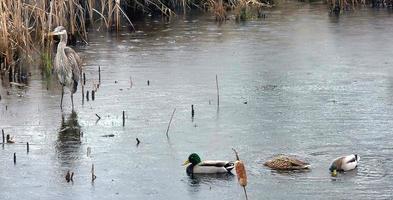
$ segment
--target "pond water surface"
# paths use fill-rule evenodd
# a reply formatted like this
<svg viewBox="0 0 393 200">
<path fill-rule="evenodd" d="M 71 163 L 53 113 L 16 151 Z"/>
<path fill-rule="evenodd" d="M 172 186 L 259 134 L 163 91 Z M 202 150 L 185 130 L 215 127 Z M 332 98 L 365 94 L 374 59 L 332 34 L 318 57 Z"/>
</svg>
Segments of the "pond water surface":
<svg viewBox="0 0 393 200">
<path fill-rule="evenodd" d="M 232 148 L 236 148 L 246 164 L 249 182 L 247 188 L 250 199 L 392 199 L 393 185 L 393 136 L 393 55 L 393 16 L 386 10 L 361 9 L 338 17 L 329 15 L 325 5 L 291 4 L 269 11 L 266 19 L 239 23 L 231 21 L 218 25 L 210 15 L 193 15 L 181 17 L 169 23 L 152 19 L 136 25 L 138 31 L 134 33 L 109 34 L 104 32 L 89 32 L 89 45 L 77 49 L 85 62 L 86 83 L 85 90 L 91 91 L 99 83 L 98 66 L 101 65 L 101 81 L 94 100 L 85 100 L 83 106 L 80 87 L 74 98 L 76 111 L 72 113 L 68 90 L 65 96 L 63 113 L 59 108 L 61 90 L 56 80 L 43 80 L 39 69 L 32 69 L 27 88 L 11 87 L 5 79 L 0 86 L 0 128 L 15 137 L 16 144 L 5 144 L 0 149 L 0 199 L 236 199 L 244 199 L 242 188 L 238 184 L 235 175 L 188 177 L 182 164 L 191 152 L 196 152 L 204 159 L 235 160 Z M 296 155 L 304 158 L 312 164 L 312 170 L 305 172 L 281 173 L 265 168 L 262 162 L 279 153 Z M 332 178 L 327 170 L 331 161 L 338 156 L 357 152 L 361 159 L 357 170 Z M 215 77 L 217 73 L 220 91 L 220 104 L 217 110 L 216 84 Z M 75 172 L 73 183 L 67 183 L 64 178 L 68 170 Z M 167 139 L 165 134 L 173 108 L 176 109 Z M 90 172 L 93 163 L 97 179 L 92 184 Z M 126 113 L 125 127 L 122 126 L 122 110 Z M 195 118 L 191 118 L 191 104 L 195 106 Z M 30 153 L 26 153 L 26 142 L 30 142 Z M 17 156 L 16 164 L 12 163 L 14 151 Z M 140 145 L 136 147 L 136 138 L 140 138 Z M 91 147 L 91 154 L 87 156 L 87 147 Z"/>
</svg>

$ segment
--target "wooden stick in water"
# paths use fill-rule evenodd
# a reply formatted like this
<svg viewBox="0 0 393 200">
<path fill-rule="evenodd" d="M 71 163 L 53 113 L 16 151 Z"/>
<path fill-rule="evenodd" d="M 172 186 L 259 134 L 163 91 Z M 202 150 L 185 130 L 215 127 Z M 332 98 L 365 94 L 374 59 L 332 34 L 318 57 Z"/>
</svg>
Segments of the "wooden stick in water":
<svg viewBox="0 0 393 200">
<path fill-rule="evenodd" d="M 87 84 L 86 83 L 86 77 L 84 72 L 83 74 L 83 85 Z"/>
<path fill-rule="evenodd" d="M 219 90 L 218 81 L 218 77 L 216 74 L 216 81 L 217 95 L 217 106 L 219 106 Z"/>
<path fill-rule="evenodd" d="M 194 116 L 194 105 L 191 105 L 191 113 L 193 119 Z"/>
<path fill-rule="evenodd" d="M 91 172 L 92 178 L 92 182 L 94 182 L 94 181 L 97 177 L 95 174 L 94 164 L 92 164 Z"/>
<path fill-rule="evenodd" d="M 122 123 L 124 128 L 125 124 L 125 111 L 122 112 L 122 117 L 123 123 Z"/>
<path fill-rule="evenodd" d="M 99 77 L 99 84 L 101 84 L 101 76 L 100 72 L 101 72 L 100 66 L 98 67 Z"/>
<path fill-rule="evenodd" d="M 166 137 L 169 138 L 169 135 L 168 134 L 171 123 L 176 110 L 176 108 L 174 109 L 169 122 L 166 132 Z"/>
</svg>

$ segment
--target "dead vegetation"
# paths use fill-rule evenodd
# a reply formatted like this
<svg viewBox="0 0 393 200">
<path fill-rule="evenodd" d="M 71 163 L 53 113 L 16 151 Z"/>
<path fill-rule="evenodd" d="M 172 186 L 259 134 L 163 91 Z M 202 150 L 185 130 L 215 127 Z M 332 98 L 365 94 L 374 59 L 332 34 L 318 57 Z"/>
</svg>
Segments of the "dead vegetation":
<svg viewBox="0 0 393 200">
<path fill-rule="evenodd" d="M 215 16 L 217 21 L 225 21 L 228 17 L 228 11 L 235 10 L 236 18 L 240 20 L 245 20 L 254 16 L 249 14 L 255 8 L 269 7 L 271 5 L 255 0 L 203 0 L 199 1 L 189 0 L 151 0 L 147 1 L 129 0 L 40 0 L 33 1 L 27 0 L 0 0 L 0 73 L 10 72 L 11 76 L 16 76 L 20 75 L 22 70 L 17 67 L 17 64 L 20 59 L 27 60 L 33 60 L 32 55 L 35 54 L 41 55 L 45 71 L 49 73 L 51 70 L 51 64 L 53 43 L 47 35 L 53 28 L 59 25 L 64 26 L 69 34 L 69 41 L 74 44 L 77 38 L 83 42 L 87 42 L 87 24 L 98 24 L 98 29 L 103 28 L 110 30 L 114 29 L 118 30 L 124 26 L 134 29 L 130 16 L 134 13 L 140 13 L 144 14 L 159 13 L 166 17 L 175 16 L 174 10 L 179 10 L 185 12 L 192 8 L 205 8 L 211 11 Z"/>
</svg>

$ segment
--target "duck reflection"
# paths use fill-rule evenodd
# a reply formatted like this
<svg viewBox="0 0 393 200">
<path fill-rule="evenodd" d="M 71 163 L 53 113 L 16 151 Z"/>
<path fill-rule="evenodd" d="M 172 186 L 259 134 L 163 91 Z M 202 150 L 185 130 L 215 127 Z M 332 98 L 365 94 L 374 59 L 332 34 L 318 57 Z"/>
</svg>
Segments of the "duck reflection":
<svg viewBox="0 0 393 200">
<path fill-rule="evenodd" d="M 233 180 L 235 176 L 231 173 L 224 173 L 220 174 L 194 174 L 189 176 L 188 184 L 192 187 L 190 189 L 195 192 L 195 191 L 199 191 L 199 187 L 202 185 L 217 185 L 217 183 L 224 182 L 233 181 Z"/>
<path fill-rule="evenodd" d="M 78 156 L 80 155 L 81 139 L 81 126 L 79 125 L 77 113 L 73 111 L 66 119 L 63 114 L 60 129 L 58 136 L 56 147 L 58 158 L 62 165 L 69 165 L 73 163 L 73 161 L 78 160 Z"/>
</svg>

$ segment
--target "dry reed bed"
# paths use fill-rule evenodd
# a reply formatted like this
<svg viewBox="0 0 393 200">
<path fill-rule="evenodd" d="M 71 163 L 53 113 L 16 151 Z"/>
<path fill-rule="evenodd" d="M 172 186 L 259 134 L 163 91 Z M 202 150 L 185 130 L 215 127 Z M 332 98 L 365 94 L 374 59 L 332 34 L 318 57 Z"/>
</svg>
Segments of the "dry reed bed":
<svg viewBox="0 0 393 200">
<path fill-rule="evenodd" d="M 50 66 L 51 58 L 52 41 L 47 35 L 50 30 L 57 26 L 62 25 L 67 29 L 71 39 L 77 37 L 86 41 L 87 37 L 86 26 L 86 21 L 96 25 L 98 19 L 106 29 L 110 29 L 114 28 L 119 29 L 122 23 L 126 23 L 133 27 L 132 23 L 125 12 L 122 8 L 126 7 L 131 8 L 132 12 L 139 12 L 146 13 L 159 12 L 164 16 L 170 16 L 174 15 L 174 10 L 179 8 L 185 12 L 192 7 L 197 7 L 204 8 L 213 12 L 218 22 L 227 19 L 227 11 L 235 9 L 236 12 L 241 13 L 243 7 L 268 7 L 269 5 L 260 2 L 256 0 L 202 0 L 197 3 L 193 0 L 146 0 L 142 1 L 134 0 L 0 0 L 0 74 L 7 72 L 18 73 L 18 69 L 15 69 L 16 64 L 21 57 L 32 60 L 31 55 L 35 52 L 42 55 L 44 66 Z"/>
<path fill-rule="evenodd" d="M 50 30 L 57 26 L 62 25 L 67 29 L 70 36 L 75 36 L 84 40 L 87 38 L 85 15 L 93 22 L 94 12 L 97 19 L 103 19 L 106 28 L 110 28 L 114 22 L 119 29 L 121 14 L 132 26 L 132 23 L 125 14 L 120 5 L 121 1 L 103 0 L 98 5 L 96 0 L 89 0 L 85 1 L 75 0 L 38 0 L 34 1 L 28 0 L 0 0 L 0 67 L 1 73 L 8 71 L 15 72 L 15 64 L 19 58 L 27 56 L 27 59 L 34 51 L 40 53 L 50 53 L 51 43 L 50 38 L 46 36 Z M 51 59 L 50 55 L 45 58 Z"/>
</svg>

